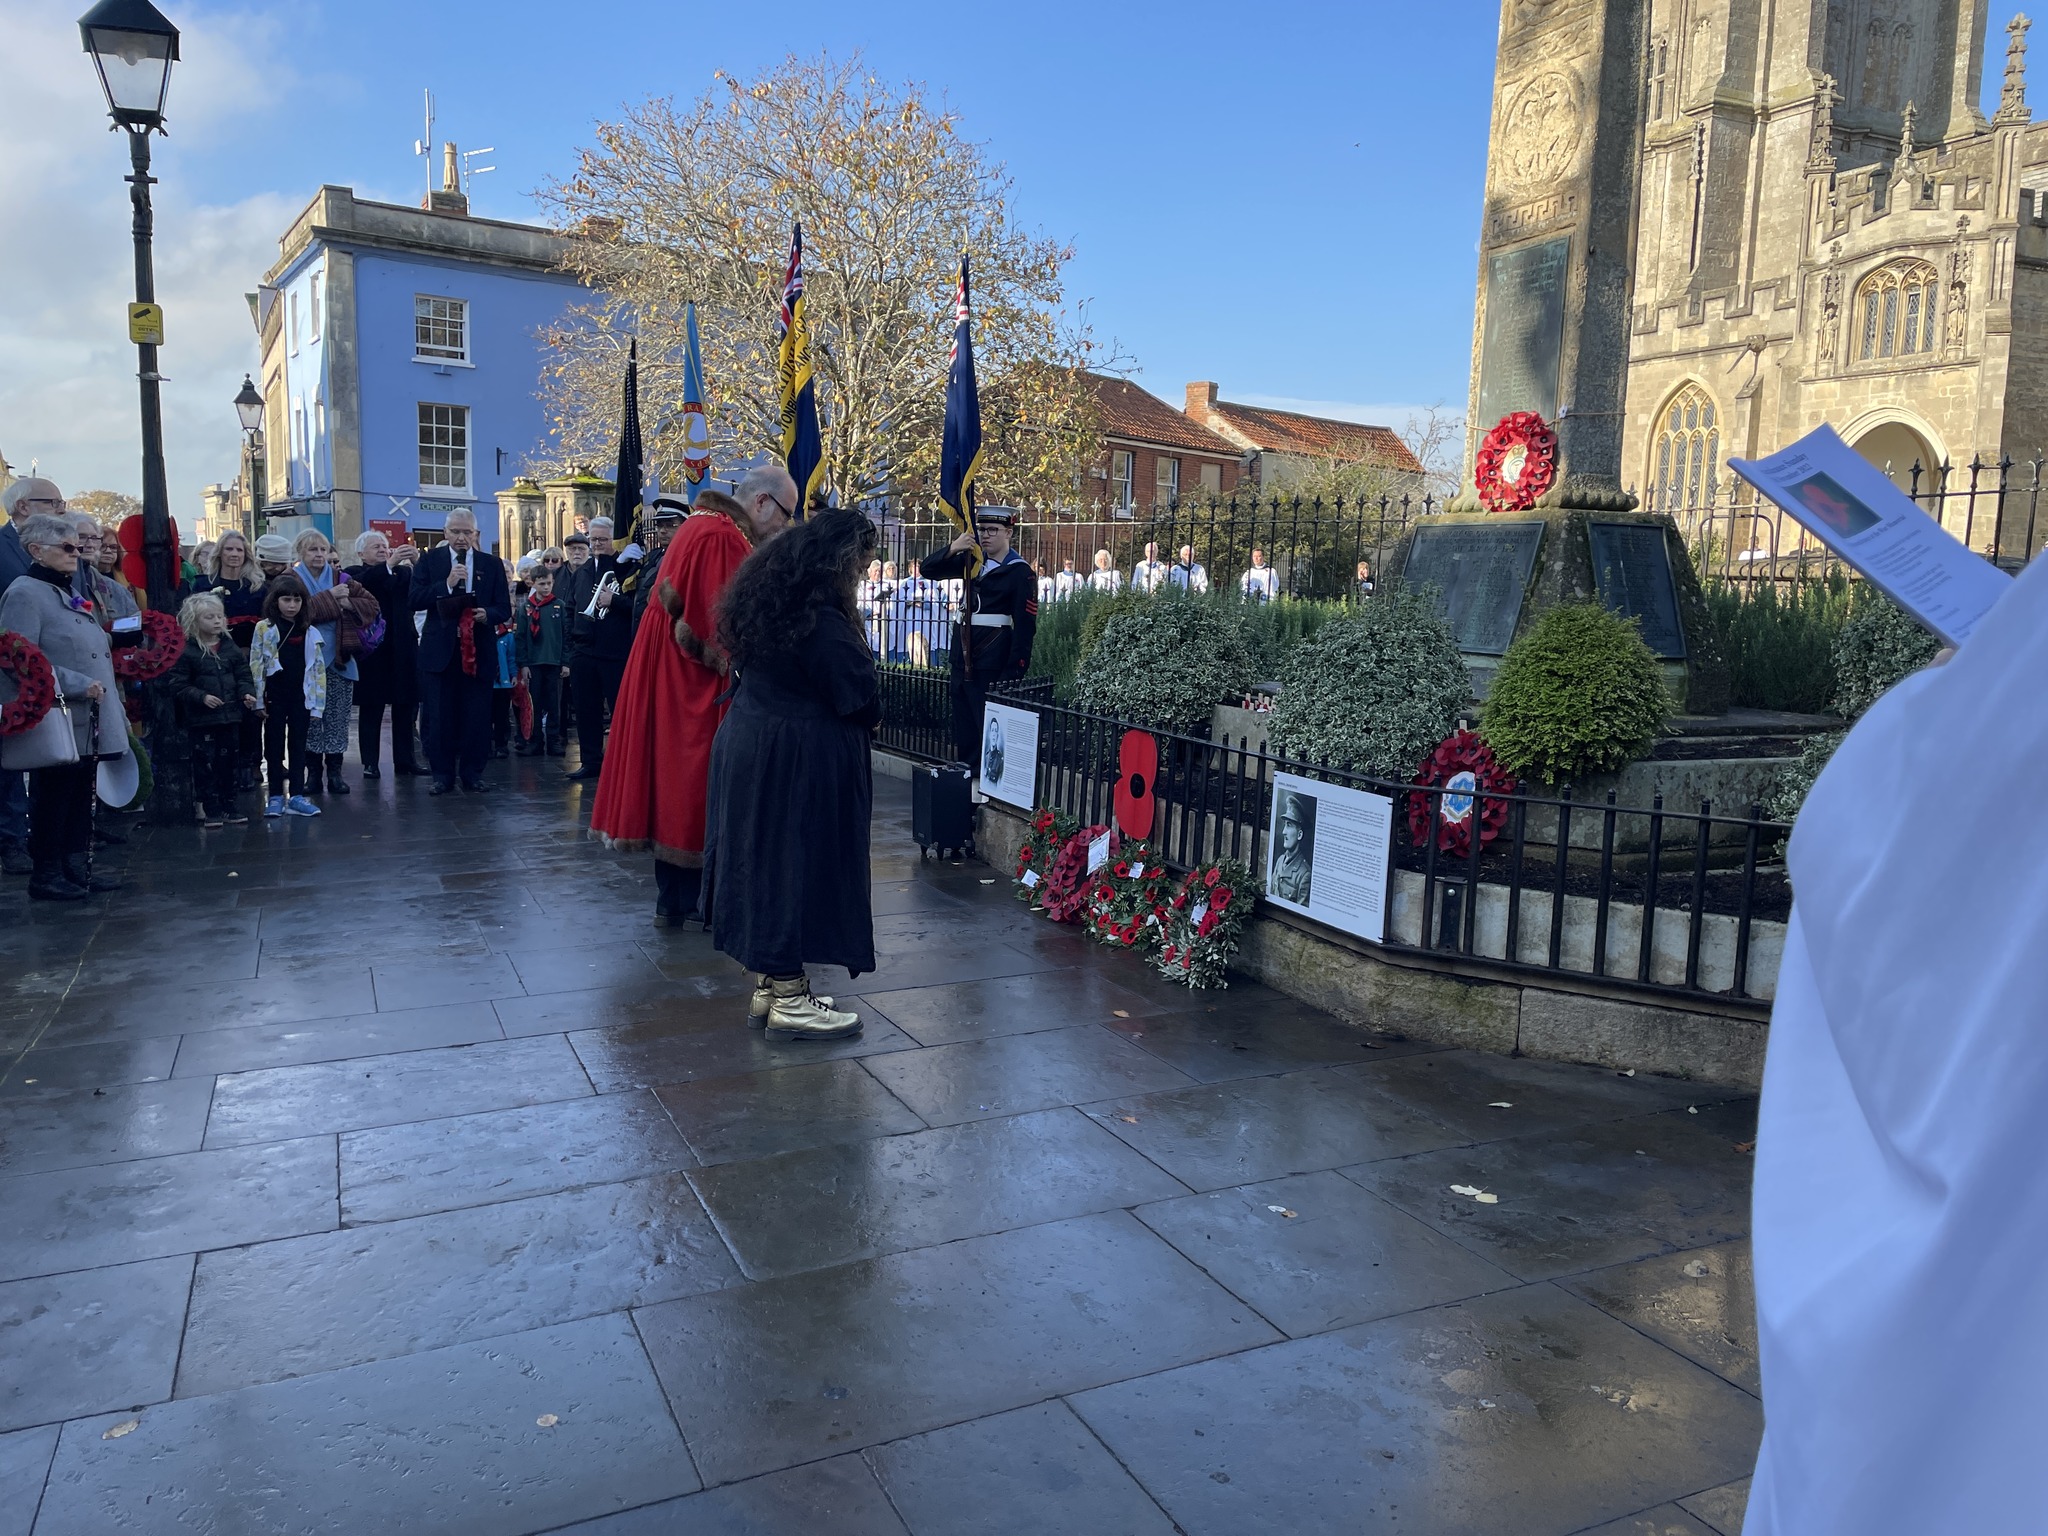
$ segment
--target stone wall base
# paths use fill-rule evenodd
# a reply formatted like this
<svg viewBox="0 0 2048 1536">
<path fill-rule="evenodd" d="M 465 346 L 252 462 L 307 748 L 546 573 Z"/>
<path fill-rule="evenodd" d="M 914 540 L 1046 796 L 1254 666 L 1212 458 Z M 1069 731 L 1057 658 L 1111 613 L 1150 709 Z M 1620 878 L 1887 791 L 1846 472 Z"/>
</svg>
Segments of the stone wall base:
<svg viewBox="0 0 2048 1536">
<path fill-rule="evenodd" d="M 1760 1020 L 1609 996 L 1526 978 L 1507 980 L 1456 974 L 1419 963 L 1282 913 L 1265 911 L 1248 923 L 1234 970 L 1357 1025 L 1451 1045 L 1753 1088 L 1760 1085 L 1768 1026 Z M 1005 805 L 978 806 L 977 851 L 1002 876 L 1013 870 L 1028 825 L 1024 817 Z"/>
</svg>

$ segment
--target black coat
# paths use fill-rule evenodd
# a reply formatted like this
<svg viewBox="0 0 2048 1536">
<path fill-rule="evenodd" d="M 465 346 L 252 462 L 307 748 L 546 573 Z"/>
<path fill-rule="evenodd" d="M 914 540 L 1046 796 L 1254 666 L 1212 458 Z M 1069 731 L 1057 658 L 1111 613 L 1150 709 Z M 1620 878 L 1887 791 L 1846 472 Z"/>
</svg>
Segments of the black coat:
<svg viewBox="0 0 2048 1536">
<path fill-rule="evenodd" d="M 244 715 L 242 698 L 253 691 L 248 655 L 225 633 L 212 653 L 205 651 L 195 639 L 188 638 L 184 651 L 171 669 L 170 680 L 183 722 L 190 728 L 238 727 Z M 218 708 L 208 709 L 203 702 L 208 695 L 222 700 Z"/>
<path fill-rule="evenodd" d="M 622 591 L 599 617 L 586 617 L 584 611 L 589 605 L 605 572 L 614 574 L 621 585 L 641 567 L 635 563 L 621 563 L 613 556 L 594 556 L 570 574 L 566 582 L 558 575 L 557 586 L 569 609 L 572 653 L 622 662 L 630 657 L 635 634 L 634 595 Z"/>
<path fill-rule="evenodd" d="M 437 674 L 459 665 L 458 618 L 463 609 L 476 606 L 482 610 L 477 633 L 478 676 L 487 682 L 494 675 L 493 646 L 496 627 L 510 621 L 511 597 L 504 564 L 494 556 L 478 550 L 473 557 L 475 592 L 450 592 L 448 583 L 453 553 L 445 543 L 436 546 L 417 562 L 411 583 L 409 611 L 425 610 L 427 617 L 419 636 L 419 665 L 425 672 Z"/>
<path fill-rule="evenodd" d="M 384 640 L 373 653 L 357 660 L 362 677 L 371 682 L 403 672 L 409 675 L 416 662 L 418 643 L 412 598 L 412 572 L 394 566 L 363 564 L 346 568 L 346 575 L 375 596 L 386 627 Z"/>
<path fill-rule="evenodd" d="M 750 970 L 775 975 L 795 975 L 807 962 L 842 966 L 855 975 L 875 969 L 870 888 L 871 729 L 881 718 L 874 658 L 857 623 L 837 610 L 824 610 L 811 637 L 791 656 L 744 669 L 733 705 L 714 740 L 710 772 L 704 895 L 716 946 Z"/>
</svg>

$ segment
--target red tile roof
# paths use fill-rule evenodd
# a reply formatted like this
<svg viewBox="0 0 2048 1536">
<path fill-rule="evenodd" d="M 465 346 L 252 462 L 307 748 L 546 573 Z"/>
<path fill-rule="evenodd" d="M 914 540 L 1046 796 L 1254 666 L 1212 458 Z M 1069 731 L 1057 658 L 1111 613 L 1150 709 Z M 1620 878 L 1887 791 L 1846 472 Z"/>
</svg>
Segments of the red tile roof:
<svg viewBox="0 0 2048 1536">
<path fill-rule="evenodd" d="M 1230 440 L 1190 419 L 1185 414 L 1126 380 L 1091 373 L 1096 389 L 1104 436 L 1192 452 L 1229 462 L 1242 458 L 1242 451 Z"/>
<path fill-rule="evenodd" d="M 1362 462 L 1420 474 L 1424 466 L 1391 428 L 1246 405 L 1218 400 L 1209 408 L 1218 427 L 1259 452 L 1294 454 L 1349 463 Z"/>
</svg>

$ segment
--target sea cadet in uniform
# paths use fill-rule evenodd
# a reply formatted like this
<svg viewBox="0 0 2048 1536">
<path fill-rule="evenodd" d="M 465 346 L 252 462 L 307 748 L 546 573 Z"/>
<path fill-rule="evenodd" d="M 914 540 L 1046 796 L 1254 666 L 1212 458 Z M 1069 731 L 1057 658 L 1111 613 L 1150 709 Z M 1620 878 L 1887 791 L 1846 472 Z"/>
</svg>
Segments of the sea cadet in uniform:
<svg viewBox="0 0 2048 1536">
<path fill-rule="evenodd" d="M 970 597 L 952 645 L 950 683 L 956 760 L 978 765 L 985 702 L 991 685 L 1023 678 L 1031 658 L 1038 612 L 1037 577 L 1031 565 L 1010 546 L 1018 514 L 1008 507 L 977 508 L 976 524 L 986 563 L 969 585 Z M 975 538 L 963 533 L 946 549 L 926 557 L 919 568 L 925 578 L 939 582 L 966 575 Z"/>
</svg>

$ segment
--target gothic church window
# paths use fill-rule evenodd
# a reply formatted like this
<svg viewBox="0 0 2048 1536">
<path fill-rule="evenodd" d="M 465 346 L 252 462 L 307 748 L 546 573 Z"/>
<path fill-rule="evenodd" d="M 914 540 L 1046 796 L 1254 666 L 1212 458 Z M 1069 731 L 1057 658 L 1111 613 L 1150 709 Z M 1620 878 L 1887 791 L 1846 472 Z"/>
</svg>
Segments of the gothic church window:
<svg viewBox="0 0 2048 1536">
<path fill-rule="evenodd" d="M 1858 287 L 1854 311 L 1858 328 L 1857 357 L 1862 361 L 1929 355 L 1935 350 L 1938 279 L 1934 267 L 1919 261 L 1896 261 L 1868 275 Z"/>
<path fill-rule="evenodd" d="M 1655 451 L 1652 493 L 1656 510 L 1670 511 L 1711 505 L 1715 498 L 1719 464 L 1719 439 L 1717 409 L 1711 397 L 1696 384 L 1687 384 L 1674 396 L 1660 415 Z"/>
</svg>

